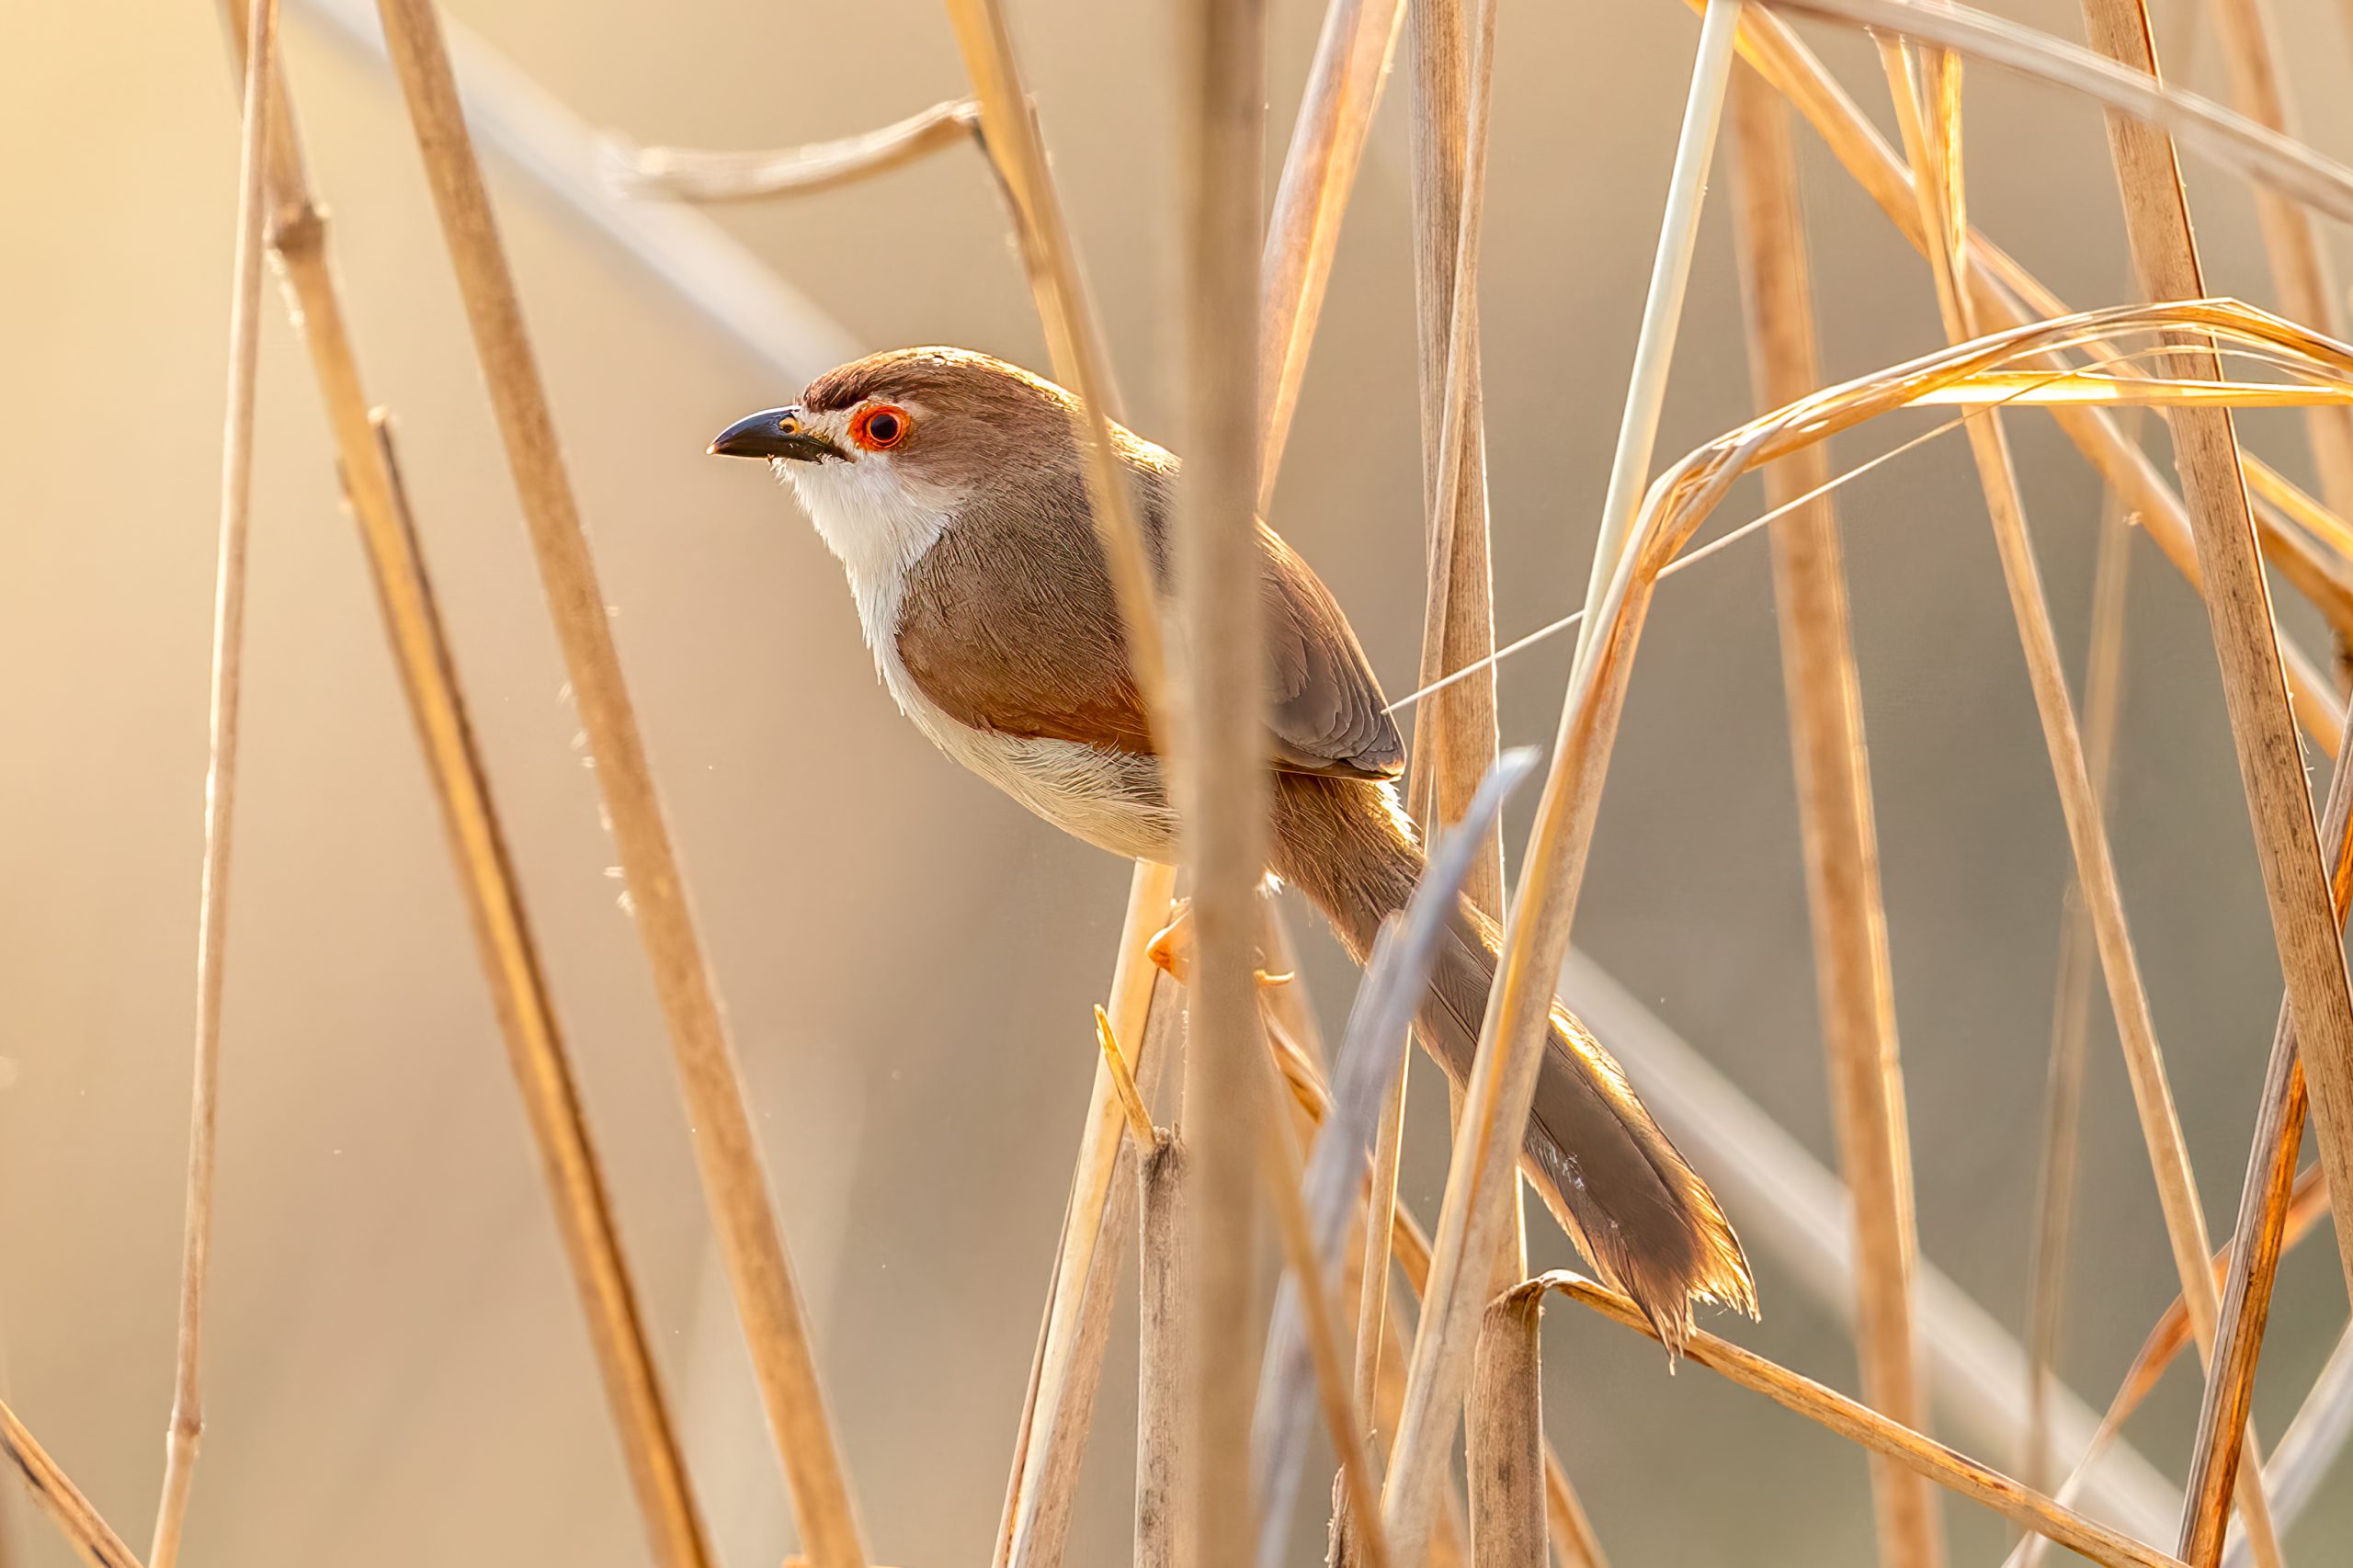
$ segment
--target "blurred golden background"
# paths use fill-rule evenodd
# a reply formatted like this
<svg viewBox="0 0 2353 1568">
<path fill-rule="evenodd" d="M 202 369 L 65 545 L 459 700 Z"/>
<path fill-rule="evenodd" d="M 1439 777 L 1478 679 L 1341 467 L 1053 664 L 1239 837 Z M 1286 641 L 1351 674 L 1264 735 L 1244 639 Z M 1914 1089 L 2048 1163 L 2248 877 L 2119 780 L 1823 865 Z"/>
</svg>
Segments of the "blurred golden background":
<svg viewBox="0 0 2353 1568">
<path fill-rule="evenodd" d="M 788 498 L 754 468 L 704 456 L 712 433 L 838 356 L 952 341 L 1044 367 L 996 192 L 975 155 L 952 151 L 847 191 L 717 211 L 724 227 L 807 297 L 807 360 L 776 365 L 751 352 L 516 167 L 488 166 L 616 630 L 755 1098 L 870 1542 L 880 1562 L 925 1568 L 981 1559 L 999 1506 L 1111 961 L 1127 868 L 1061 836 L 939 756 L 891 709 L 864 650 L 836 569 Z M 9 6 L 0 51 L 0 1391 L 127 1537 L 143 1540 L 170 1396 L 236 118 L 215 8 L 196 0 Z M 296 338 L 267 309 L 209 1330 L 208 1428 L 189 1527 L 190 1561 L 633 1564 L 644 1549 L 362 562 Z M 773 1458 L 710 1242 L 659 1018 L 601 824 L 513 497 L 404 115 L 381 64 L 312 5 L 289 4 L 287 62 L 373 395 L 397 420 L 399 450 L 716 1543 L 731 1568 L 767 1568 L 791 1545 Z M 1941 441 L 1843 491 L 1926 1253 L 2014 1334 L 2020 1330 L 2065 843 L 1981 504 L 1962 447 Z M 1581 595 L 1695 31 L 1684 6 L 1506 6 L 1503 17 L 1483 278 L 1497 623 L 1507 638 L 1566 612 Z M 1661 593 L 1614 765 L 1579 940 L 1826 1162 L 1833 1160 L 1766 554 L 1760 540 L 1678 576 Z M 2136 547 L 2114 834 L 2136 936 L 2211 1222 L 2226 1230 L 2277 1005 L 2279 978 L 2204 619 L 2183 583 Z M 588 124 L 650 142 L 753 147 L 846 134 L 964 90 L 946 21 L 932 7 L 455 0 L 449 13 Z M 1861 1454 L 1704 1371 L 1669 1378 L 1655 1347 L 1572 1311 L 1547 1331 L 1548 1422 L 1603 1540 L 1621 1563 L 1865 1562 L 1872 1551 Z M 1423 594 L 1404 117 L 1385 105 L 1350 214 L 1273 520 L 1332 584 L 1393 696 L 1411 687 Z M 1165 431 L 1177 391 L 1166 17 L 1155 7 L 1018 0 L 1013 15 L 1131 415 Z M 2078 305 L 2126 297 L 2125 254 L 2097 113 L 2081 101 L 1976 69 L 1970 110 L 1972 215 Z M 2122 1074 L 2104 1017 L 2095 1022 L 2068 1381 L 2103 1403 L 2175 1282 Z M 1918 259 L 1801 131 L 1829 374 L 1871 369 L 1942 341 Z M 1728 221 L 1712 198 L 1662 441 L 1662 461 L 1750 413 Z M 2011 422 L 2070 658 L 2079 659 L 2100 505 L 2097 481 L 2043 421 Z M 2276 1437 L 2341 1327 L 2338 1272 L 2324 1232 L 2288 1260 L 2257 1390 L 2256 1426 Z M 1115 1333 L 1072 1562 L 1123 1561 L 1133 1338 Z M 1767 1314 L 1737 1336 L 1836 1385 L 1852 1388 L 1853 1353 L 1836 1313 L 1754 1247 Z M 2306 135 L 2353 154 L 2353 61 L 2333 7 L 2283 6 Z M 2270 302 L 2245 188 L 2186 159 L 2212 290 Z M 1549 741 L 1570 653 L 1557 639 L 1509 663 L 1501 680 L 1505 741 Z M 2327 1484 L 2288 1541 L 2300 1564 L 2353 1562 L 2353 1471 Z M 2190 1452 L 2194 1379 L 2177 1370 L 2130 1436 L 2177 1481 Z M 1279 155 L 1322 8 L 1278 0 L 1271 56 Z M 1433 1213 L 1443 1165 L 1442 1094 L 1419 1093 L 1407 1196 Z M 13 1563 L 69 1560 L 12 1482 L 0 1543 Z M 1878 64 L 1852 36 L 1808 30 L 1884 127 Z M 1353 972 L 1317 932 L 1307 977 L 1336 1032 Z M 1979 1511 L 1944 1504 L 1959 1561 L 1992 1561 L 2006 1536 Z M 2308 482 L 2292 416 L 2243 421 L 2252 446 Z M 2221 95 L 2197 17 L 2169 17 L 2188 85 Z M 2074 37 L 2072 6 L 1995 7 Z"/>
</svg>

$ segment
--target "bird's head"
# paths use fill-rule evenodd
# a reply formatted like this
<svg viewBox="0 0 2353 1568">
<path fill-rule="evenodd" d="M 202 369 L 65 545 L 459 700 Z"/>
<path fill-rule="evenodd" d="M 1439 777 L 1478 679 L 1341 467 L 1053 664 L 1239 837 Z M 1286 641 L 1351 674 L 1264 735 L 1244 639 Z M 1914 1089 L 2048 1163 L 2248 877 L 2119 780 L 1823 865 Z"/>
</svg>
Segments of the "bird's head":
<svg viewBox="0 0 2353 1568">
<path fill-rule="evenodd" d="M 763 459 L 793 485 L 813 512 L 914 509 L 952 515 L 982 490 L 1007 483 L 1034 483 L 1048 473 L 1076 475 L 1077 450 L 1072 423 L 1074 402 L 1061 388 L 1005 361 L 960 348 L 925 347 L 881 352 L 840 367 L 811 381 L 798 403 L 756 413 L 723 430 L 708 448 L 712 454 Z"/>
</svg>

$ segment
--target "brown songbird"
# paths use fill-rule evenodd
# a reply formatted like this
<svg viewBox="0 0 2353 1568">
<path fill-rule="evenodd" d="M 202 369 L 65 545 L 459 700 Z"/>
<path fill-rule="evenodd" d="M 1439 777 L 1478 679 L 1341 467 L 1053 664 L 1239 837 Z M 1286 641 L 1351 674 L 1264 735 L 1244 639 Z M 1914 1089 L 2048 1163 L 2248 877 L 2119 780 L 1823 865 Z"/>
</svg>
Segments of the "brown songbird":
<svg viewBox="0 0 2353 1568">
<path fill-rule="evenodd" d="M 722 432 L 710 452 L 768 460 L 842 563 L 882 682 L 902 710 L 946 753 L 1057 826 L 1120 857 L 1172 861 L 1177 825 L 1124 645 L 1111 584 L 1097 540 L 1070 393 L 1012 365 L 970 351 L 929 347 L 873 355 L 820 376 L 793 405 L 759 412 Z M 1404 906 L 1426 862 L 1393 787 L 1405 750 L 1357 638 L 1331 594 L 1300 557 L 1261 523 L 1274 873 L 1305 892 L 1361 963 L 1384 917 Z M 1695 1297 L 1755 1312 L 1755 1289 L 1742 1248 L 1713 1196 L 1657 1127 L 1610 1056 L 1558 1005 L 1521 1161 L 1544 1200 L 1601 1276 L 1634 1300 L 1672 1345 L 1688 1331 Z M 1495 926 L 1467 903 L 1441 952 L 1417 1021 L 1424 1044 L 1459 1084 L 1469 1072 L 1497 960 Z M 1116 426 L 1114 439 L 1164 590 L 1176 457 Z"/>
</svg>

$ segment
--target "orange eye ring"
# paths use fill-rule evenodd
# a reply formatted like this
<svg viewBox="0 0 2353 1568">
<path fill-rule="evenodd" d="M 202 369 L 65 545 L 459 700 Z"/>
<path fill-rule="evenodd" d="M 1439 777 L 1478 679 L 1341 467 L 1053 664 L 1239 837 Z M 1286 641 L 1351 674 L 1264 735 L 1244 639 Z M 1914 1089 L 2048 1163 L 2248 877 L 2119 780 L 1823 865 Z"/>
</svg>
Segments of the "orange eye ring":
<svg viewBox="0 0 2353 1568">
<path fill-rule="evenodd" d="M 904 441 L 914 426 L 913 416 L 904 408 L 890 403 L 876 403 L 861 409 L 852 421 L 850 434 L 858 445 L 869 450 L 882 451 L 897 447 Z"/>
</svg>

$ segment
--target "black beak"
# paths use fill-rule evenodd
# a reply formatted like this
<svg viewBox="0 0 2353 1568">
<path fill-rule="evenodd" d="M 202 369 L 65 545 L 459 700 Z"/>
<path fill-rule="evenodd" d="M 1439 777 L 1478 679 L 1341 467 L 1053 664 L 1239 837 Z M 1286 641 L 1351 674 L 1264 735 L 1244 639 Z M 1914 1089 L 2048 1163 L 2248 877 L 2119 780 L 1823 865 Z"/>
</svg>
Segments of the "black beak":
<svg viewBox="0 0 2353 1568">
<path fill-rule="evenodd" d="M 796 405 L 763 411 L 735 423 L 719 434 L 707 449 L 710 454 L 763 459 L 779 458 L 812 462 L 827 458 L 843 459 L 847 456 L 829 439 L 803 429 L 800 410 Z"/>
</svg>

